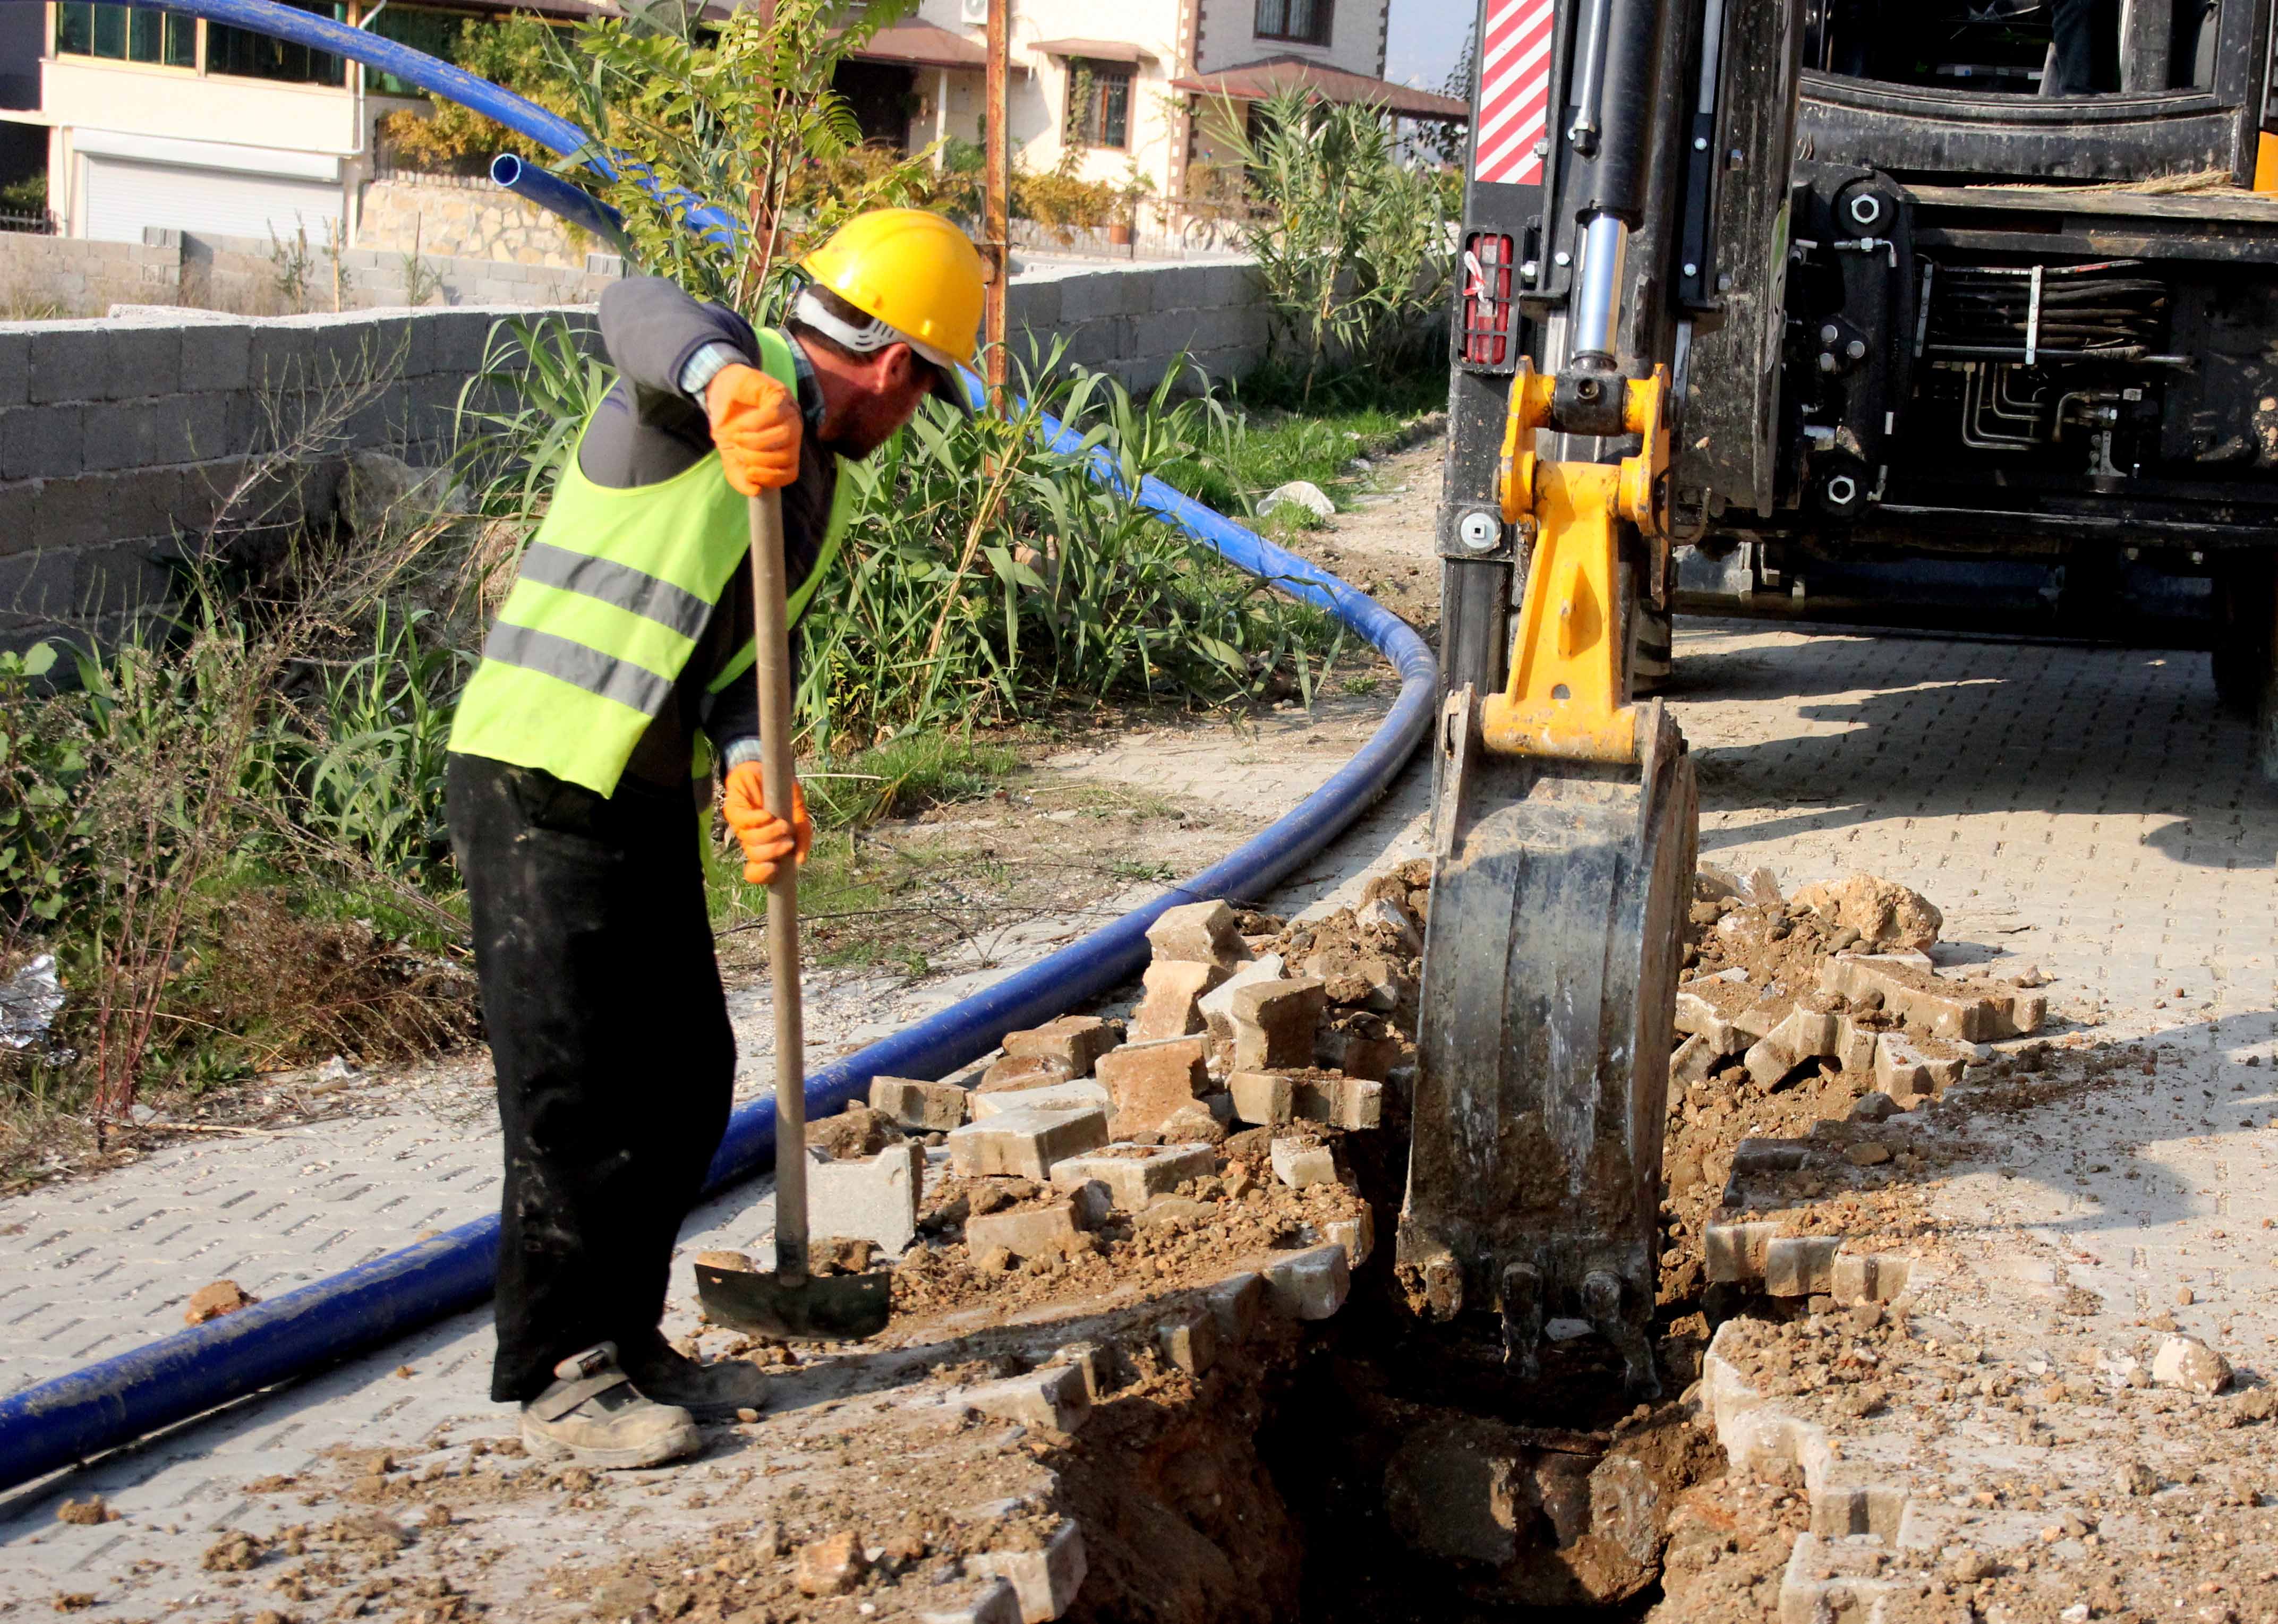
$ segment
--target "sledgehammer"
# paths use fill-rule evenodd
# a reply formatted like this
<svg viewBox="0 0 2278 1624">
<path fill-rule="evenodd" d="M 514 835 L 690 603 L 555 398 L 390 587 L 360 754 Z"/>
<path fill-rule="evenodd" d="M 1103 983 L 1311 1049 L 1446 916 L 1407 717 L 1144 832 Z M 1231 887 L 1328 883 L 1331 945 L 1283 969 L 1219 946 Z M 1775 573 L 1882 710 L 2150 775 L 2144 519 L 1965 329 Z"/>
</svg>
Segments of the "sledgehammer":
<svg viewBox="0 0 2278 1624">
<path fill-rule="evenodd" d="M 755 1334 L 784 1339 L 860 1339 L 883 1329 L 891 1313 L 891 1277 L 883 1273 L 816 1278 L 809 1270 L 802 1013 L 795 861 L 785 856 L 768 884 L 767 936 L 772 980 L 775 1043 L 776 1269 L 773 1274 L 694 1266 L 699 1297 L 711 1321 Z M 750 551 L 755 614 L 755 678 L 759 691 L 762 778 L 766 806 L 782 814 L 792 804 L 794 774 L 785 558 L 779 492 L 770 489 L 750 499 Z"/>
</svg>

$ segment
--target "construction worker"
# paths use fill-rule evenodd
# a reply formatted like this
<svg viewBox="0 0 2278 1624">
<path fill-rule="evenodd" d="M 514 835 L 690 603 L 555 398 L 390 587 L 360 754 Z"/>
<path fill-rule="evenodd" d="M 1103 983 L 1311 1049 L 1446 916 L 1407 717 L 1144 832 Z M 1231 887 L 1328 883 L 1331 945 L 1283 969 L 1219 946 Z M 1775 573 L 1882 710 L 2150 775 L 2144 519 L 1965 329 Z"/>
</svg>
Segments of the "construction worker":
<svg viewBox="0 0 2278 1624">
<path fill-rule="evenodd" d="M 764 332 L 658 278 L 617 283 L 600 301 L 600 337 L 621 375 L 585 429 L 463 695 L 448 747 L 448 826 L 465 881 L 504 1134 L 505 1171 L 496 1286 L 493 1400 L 521 1404 L 523 1439 L 540 1453 L 608 1468 L 657 1465 L 699 1447 L 696 1422 L 764 1405 L 763 1382 L 751 1363 L 686 1359 L 659 1334 L 672 1247 L 725 1128 L 736 1053 L 713 947 L 694 818 L 708 796 L 710 752 L 724 769 L 723 816 L 742 845 L 746 881 L 763 885 L 781 860 L 805 860 L 811 835 L 803 800 L 769 808 L 761 791 L 746 497 L 780 490 L 793 623 L 836 555 L 849 502 L 842 461 L 866 457 L 910 419 L 928 393 L 964 409 L 958 369 L 975 355 L 983 291 L 980 255 L 953 224 L 925 210 L 886 210 L 858 217 L 809 255 L 785 329 Z"/>
</svg>

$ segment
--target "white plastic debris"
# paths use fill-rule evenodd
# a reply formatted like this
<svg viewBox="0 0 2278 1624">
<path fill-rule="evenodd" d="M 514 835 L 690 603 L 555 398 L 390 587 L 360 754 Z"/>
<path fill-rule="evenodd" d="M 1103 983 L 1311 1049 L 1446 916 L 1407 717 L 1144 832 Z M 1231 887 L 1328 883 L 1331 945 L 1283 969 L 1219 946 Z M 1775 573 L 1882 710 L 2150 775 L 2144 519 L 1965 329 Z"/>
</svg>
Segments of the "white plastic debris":
<svg viewBox="0 0 2278 1624">
<path fill-rule="evenodd" d="M 0 1044 L 20 1050 L 45 1038 L 65 1001 L 52 955 L 42 955 L 28 963 L 0 986 Z"/>
</svg>

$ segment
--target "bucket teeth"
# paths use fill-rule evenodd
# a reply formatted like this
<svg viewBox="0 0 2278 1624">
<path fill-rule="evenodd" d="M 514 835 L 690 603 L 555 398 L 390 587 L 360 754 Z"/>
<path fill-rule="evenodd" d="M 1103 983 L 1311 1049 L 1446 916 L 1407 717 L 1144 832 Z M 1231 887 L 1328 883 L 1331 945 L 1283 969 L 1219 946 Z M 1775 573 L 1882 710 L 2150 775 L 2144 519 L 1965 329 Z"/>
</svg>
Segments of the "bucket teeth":
<svg viewBox="0 0 2278 1624">
<path fill-rule="evenodd" d="M 1502 1269 L 1499 1284 L 1504 1361 L 1520 1381 L 1533 1381 L 1540 1375 L 1540 1350 L 1544 1322 L 1540 1271 L 1528 1264 L 1512 1262 Z"/>
<path fill-rule="evenodd" d="M 1623 1313 L 1624 1287 L 1619 1277 L 1608 1270 L 1593 1270 L 1584 1280 L 1582 1295 L 1586 1312 L 1594 1328 L 1624 1360 L 1624 1391 L 1633 1399 L 1648 1399 L 1660 1396 L 1661 1387 L 1649 1340 L 1643 1328 Z"/>
</svg>

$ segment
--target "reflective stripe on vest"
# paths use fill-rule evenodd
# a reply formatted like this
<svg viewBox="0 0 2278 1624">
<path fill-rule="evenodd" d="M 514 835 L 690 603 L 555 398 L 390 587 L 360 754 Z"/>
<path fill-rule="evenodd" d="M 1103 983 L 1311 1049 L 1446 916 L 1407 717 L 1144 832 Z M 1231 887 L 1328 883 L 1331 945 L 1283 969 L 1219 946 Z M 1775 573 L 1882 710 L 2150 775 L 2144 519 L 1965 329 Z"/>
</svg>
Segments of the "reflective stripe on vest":
<svg viewBox="0 0 2278 1624">
<path fill-rule="evenodd" d="M 525 549 L 511 590 L 485 644 L 483 660 L 462 697 L 448 748 L 541 770 L 606 795 L 612 794 L 637 742 L 665 703 L 749 545 L 747 501 L 725 483 L 715 450 L 668 480 L 631 488 L 599 487 L 583 475 L 573 448 L 544 522 Z M 837 550 L 852 508 L 843 462 L 816 562 L 797 597 L 801 610 Z M 776 332 L 758 334 L 763 370 L 790 389 L 797 386 L 789 342 Z M 753 662 L 748 643 L 707 685 L 715 694 Z"/>
</svg>

